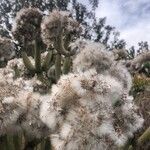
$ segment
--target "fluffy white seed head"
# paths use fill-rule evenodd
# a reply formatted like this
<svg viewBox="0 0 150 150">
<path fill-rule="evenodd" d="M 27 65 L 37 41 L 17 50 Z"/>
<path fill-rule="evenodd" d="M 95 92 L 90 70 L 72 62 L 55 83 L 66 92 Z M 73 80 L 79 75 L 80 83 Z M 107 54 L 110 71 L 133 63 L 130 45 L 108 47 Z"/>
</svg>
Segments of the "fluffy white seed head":
<svg viewBox="0 0 150 150">
<path fill-rule="evenodd" d="M 131 85 L 131 78 L 129 73 L 121 64 L 114 61 L 111 53 L 104 51 L 104 46 L 98 44 L 94 44 L 94 49 L 90 46 L 86 48 L 86 47 L 78 53 L 74 61 L 74 68 L 75 72 L 67 75 L 63 75 L 56 84 L 52 86 L 51 94 L 49 95 L 41 96 L 40 94 L 34 93 L 28 87 L 32 87 L 36 81 L 36 77 L 35 79 L 25 81 L 21 78 L 14 80 L 13 77 L 13 63 L 10 63 L 8 68 L 2 69 L 0 71 L 0 84 L 2 85 L 0 91 L 1 101 L 0 105 L 3 111 L 0 111 L 0 117 L 5 119 L 2 124 L 1 128 L 6 130 L 0 130 L 0 134 L 3 134 L 10 129 L 13 129 L 16 124 L 17 129 L 22 128 L 26 131 L 28 136 L 40 138 L 51 134 L 52 146 L 57 150 L 74 150 L 78 149 L 82 150 L 87 149 L 91 149 L 95 150 L 100 149 L 111 149 L 115 150 L 124 145 L 129 137 L 133 136 L 134 132 L 138 130 L 143 125 L 143 119 L 138 113 L 138 109 L 134 103 L 132 97 L 128 95 Z M 15 94 L 9 92 L 9 88 Z M 12 80 L 6 82 L 7 78 Z"/>
<path fill-rule="evenodd" d="M 112 53 L 107 51 L 105 46 L 101 44 L 95 43 L 90 42 L 82 49 L 80 53 L 79 52 L 73 62 L 73 69 L 75 72 L 78 71 L 85 71 L 92 68 L 95 68 L 98 73 L 102 73 L 110 68 L 113 63 L 114 58 Z"/>
<path fill-rule="evenodd" d="M 42 19 L 42 13 L 36 8 L 24 8 L 22 9 L 18 12 L 16 16 L 15 21 L 12 28 L 12 33 L 14 37 L 17 41 L 22 42 L 20 43 L 24 42 L 24 40 L 28 41 L 32 41 L 36 38 L 40 36 L 40 26 Z"/>
<path fill-rule="evenodd" d="M 131 90 L 132 83 L 132 79 L 131 75 L 125 66 L 120 63 L 116 63 L 118 64 L 113 64 L 110 69 L 108 73 L 113 77 L 118 80 L 118 81 L 122 83 L 123 86 L 127 93 Z"/>
<path fill-rule="evenodd" d="M 68 34 L 73 33 L 79 32 L 80 28 L 78 22 L 76 21 L 71 17 L 70 18 L 70 13 L 66 11 L 61 11 L 53 10 L 49 15 L 44 18 L 41 25 L 42 35 L 43 42 L 48 46 L 54 42 L 56 37 L 57 38 L 61 33 L 62 35 L 60 36 L 64 36 Z"/>
<path fill-rule="evenodd" d="M 29 136 L 30 138 L 31 139 L 44 137 L 48 135 L 49 135 L 50 131 L 49 130 L 44 123 L 40 120 L 39 115 L 39 113 L 42 96 L 41 96 L 37 93 L 33 93 L 29 91 L 24 90 L 14 86 L 8 83 L 8 84 L 3 85 L 3 90 L 1 87 L 0 92 L 0 97 L 1 95 L 0 102 L 0 115 L 1 119 L 0 124 L 0 135 L 6 134 L 9 133 L 14 134 L 17 132 L 22 131 L 26 131 L 26 136 Z"/>
<path fill-rule="evenodd" d="M 137 109 L 134 103 L 132 98 L 127 95 L 129 94 L 124 95 L 126 92 L 122 83 L 116 77 L 109 75 L 101 75 L 97 73 L 95 69 L 93 69 L 88 71 L 69 74 L 61 77 L 57 84 L 52 87 L 52 93 L 50 99 L 46 101 L 41 110 L 40 113 L 41 120 L 51 129 L 55 129 L 55 134 L 51 136 L 52 140 L 52 146 L 56 149 L 68 150 L 71 148 L 75 150 L 78 148 L 83 149 L 91 147 L 93 150 L 109 148 L 110 146 L 114 149 L 124 145 L 129 137 L 133 136 L 133 133 L 142 126 L 143 120 L 137 113 Z M 57 130 L 59 132 L 56 134 Z M 50 121 L 52 118 L 52 122 Z"/>
</svg>

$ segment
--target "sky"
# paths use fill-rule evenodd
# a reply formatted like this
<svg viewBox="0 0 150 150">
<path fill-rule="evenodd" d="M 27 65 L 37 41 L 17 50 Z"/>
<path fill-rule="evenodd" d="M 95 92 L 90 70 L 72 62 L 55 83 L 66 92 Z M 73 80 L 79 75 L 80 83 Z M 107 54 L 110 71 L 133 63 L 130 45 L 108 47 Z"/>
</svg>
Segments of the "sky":
<svg viewBox="0 0 150 150">
<path fill-rule="evenodd" d="M 125 40 L 127 43 L 127 47 L 131 47 L 132 45 L 137 46 L 137 43 L 141 41 L 148 41 L 150 45 L 150 0 L 98 0 L 100 1 L 99 6 L 96 10 L 96 17 L 99 18 L 103 17 L 107 17 L 106 24 L 116 27 L 116 30 L 120 32 L 120 35 L 121 39 L 125 39 Z M 85 4 L 86 4 L 88 0 L 78 0 L 81 2 Z"/>
<path fill-rule="evenodd" d="M 102 17 L 106 16 L 108 18 L 107 19 L 106 23 L 111 25 L 115 26 L 118 31 L 120 31 L 120 36 L 127 42 L 127 46 L 137 45 L 138 42 L 143 41 L 148 41 L 150 44 L 150 0 L 100 0 L 100 2 L 99 6 L 96 11 L 96 16 L 98 17 Z"/>
</svg>

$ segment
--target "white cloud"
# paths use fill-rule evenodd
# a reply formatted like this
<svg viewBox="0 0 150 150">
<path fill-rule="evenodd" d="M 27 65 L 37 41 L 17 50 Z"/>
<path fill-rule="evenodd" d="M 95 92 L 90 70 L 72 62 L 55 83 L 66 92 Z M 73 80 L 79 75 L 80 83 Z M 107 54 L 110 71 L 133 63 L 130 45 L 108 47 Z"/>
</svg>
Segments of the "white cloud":
<svg viewBox="0 0 150 150">
<path fill-rule="evenodd" d="M 119 12 L 120 12 L 120 8 L 118 4 L 117 6 L 117 3 L 112 1 L 113 2 L 109 2 L 109 0 L 107 0 L 103 1 L 105 0 L 101 1 L 100 6 L 99 4 L 99 8 L 97 8 L 96 14 L 97 18 L 104 17 L 106 16 L 107 18 L 107 23 L 109 23 L 109 24 L 117 27 L 121 26 L 123 20 L 122 19 L 121 20 L 122 16 Z"/>
<path fill-rule="evenodd" d="M 131 28 L 129 27 L 130 28 L 125 28 L 121 30 L 121 35 L 120 33 L 121 38 L 125 39 L 128 45 L 126 46 L 131 47 L 133 45 L 137 46 L 137 43 L 141 41 L 148 41 L 150 44 L 150 33 L 149 35 L 150 29 L 150 19 L 148 23 L 146 22 L 148 21 L 144 21 L 138 22 L 135 26 L 131 26 Z"/>
<path fill-rule="evenodd" d="M 142 41 L 146 41 L 150 42 L 150 34 L 147 32 L 150 32 L 150 19 L 149 15 L 150 11 L 150 0 L 125 0 L 127 1 L 121 0 L 101 0 L 100 3 L 99 7 L 96 11 L 96 15 L 98 18 L 107 16 L 107 20 L 106 23 L 116 27 L 116 29 L 120 31 L 121 35 L 121 38 L 123 38 L 126 40 L 127 44 L 128 47 L 132 45 L 137 45 L 138 42 Z"/>
</svg>

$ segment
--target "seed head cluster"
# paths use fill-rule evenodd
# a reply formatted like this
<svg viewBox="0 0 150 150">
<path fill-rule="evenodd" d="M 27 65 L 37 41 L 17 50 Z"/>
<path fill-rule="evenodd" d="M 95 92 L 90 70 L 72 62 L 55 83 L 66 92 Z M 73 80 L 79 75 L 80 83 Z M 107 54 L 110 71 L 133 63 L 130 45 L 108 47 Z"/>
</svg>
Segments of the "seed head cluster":
<svg viewBox="0 0 150 150">
<path fill-rule="evenodd" d="M 17 13 L 14 24 L 13 23 L 12 33 L 14 37 L 17 41 L 21 42 L 21 43 L 25 41 L 31 41 L 35 40 L 35 38 L 40 36 L 40 29 L 41 31 L 40 27 L 42 19 L 42 14 L 38 9 L 34 8 L 26 8 L 22 9 Z"/>
<path fill-rule="evenodd" d="M 38 93 L 33 93 L 33 84 L 37 82 L 36 78 L 25 80 L 22 77 L 15 79 L 13 70 L 14 66 L 18 65 L 18 68 L 22 68 L 23 65 L 21 60 L 11 60 L 8 64 L 6 68 L 0 70 L 0 82 L 1 86 L 0 93 L 1 97 L 0 102 L 0 111 L 1 123 L 0 134 L 2 135 L 9 132 L 14 133 L 18 132 L 23 129 L 28 134 L 26 135 L 35 138 L 42 138 L 50 134 L 52 146 L 57 150 L 81 150 L 90 149 L 88 150 L 110 149 L 115 150 L 122 146 L 127 142 L 128 138 L 133 137 L 134 132 L 141 128 L 143 123 L 143 119 L 138 112 L 138 108 L 133 101 L 133 97 L 128 94 L 131 88 L 131 76 L 125 67 L 120 63 L 115 61 L 112 52 L 103 51 L 105 47 L 96 43 L 93 44 L 89 43 L 89 48 L 87 44 L 75 57 L 73 63 L 73 72 L 62 76 L 56 84 L 52 86 L 51 93 L 43 96 Z"/>
<path fill-rule="evenodd" d="M 51 44 L 53 44 L 55 40 L 58 36 L 64 36 L 65 39 L 65 35 L 71 34 L 73 35 L 80 31 L 79 23 L 72 18 L 69 13 L 70 12 L 65 11 L 61 11 L 53 10 L 49 15 L 44 18 L 41 25 L 42 35 L 43 42 L 48 46 Z"/>
<path fill-rule="evenodd" d="M 133 137 L 133 133 L 142 126 L 143 120 L 139 114 L 138 116 L 138 109 L 133 102 L 133 98 L 127 94 L 121 82 L 109 75 L 105 75 L 99 74 L 93 69 L 84 72 L 72 73 L 65 76 L 62 76 L 58 83 L 52 87 L 52 93 L 49 100 L 43 101 L 40 111 L 40 117 L 43 122 L 47 125 L 53 134 L 51 134 L 52 145 L 55 149 L 68 150 L 72 149 L 74 150 L 95 149 L 93 150 L 104 149 L 109 149 L 110 147 L 114 150 L 122 146 L 126 143 L 128 138 Z"/>
<path fill-rule="evenodd" d="M 8 62 L 6 68 L 0 69 L 0 135 L 3 135 L 7 133 L 15 133 L 23 130 L 30 139 L 35 138 L 43 138 L 50 135 L 52 147 L 56 150 L 108 150 L 110 149 L 115 150 L 123 146 L 129 138 L 133 137 L 134 133 L 143 126 L 143 118 L 140 116 L 138 108 L 133 101 L 133 97 L 129 94 L 132 84 L 131 76 L 127 69 L 120 61 L 116 61 L 114 54 L 106 49 L 105 45 L 91 42 L 83 42 L 83 44 L 81 43 L 79 51 L 73 59 L 73 71 L 66 75 L 62 75 L 57 83 L 52 86 L 51 93 L 46 95 L 42 95 L 33 91 L 33 87 L 36 82 L 38 82 L 36 76 L 31 79 L 27 79 L 23 78 L 23 73 L 16 78 L 17 71 L 24 72 L 25 68 L 22 59 L 14 59 Z M 71 17 L 69 13 L 55 10 L 42 20 L 42 15 L 38 9 L 32 8 L 26 8 L 17 13 L 16 22 L 13 27 L 13 34 L 15 39 L 22 42 L 23 40 L 32 41 L 38 36 L 40 36 L 40 29 L 42 34 L 42 38 L 47 47 L 54 43 L 57 38 L 61 35 L 61 40 L 66 40 L 68 35 L 73 35 L 80 30 L 79 24 Z M 46 53 L 41 56 L 43 60 L 46 55 Z M 2 41 L 0 37 L 0 42 Z"/>
<path fill-rule="evenodd" d="M 111 52 L 104 51 L 104 46 L 93 42 L 93 48 L 89 42 L 90 45 L 85 46 L 76 56 L 73 66 L 74 72 L 67 75 L 61 77 L 57 84 L 52 86 L 52 92 L 49 99 L 48 99 L 42 103 L 40 111 L 40 117 L 43 122 L 49 127 L 53 134 L 51 134 L 52 146 L 57 150 L 79 150 L 90 149 L 88 150 L 111 149 L 115 150 L 117 149 L 125 144 L 129 138 L 133 137 L 134 132 L 141 128 L 143 124 L 143 118 L 139 115 L 138 111 L 138 107 L 133 103 L 133 97 L 129 95 L 132 83 L 130 74 L 125 67 L 120 63 L 116 62 Z"/>
</svg>

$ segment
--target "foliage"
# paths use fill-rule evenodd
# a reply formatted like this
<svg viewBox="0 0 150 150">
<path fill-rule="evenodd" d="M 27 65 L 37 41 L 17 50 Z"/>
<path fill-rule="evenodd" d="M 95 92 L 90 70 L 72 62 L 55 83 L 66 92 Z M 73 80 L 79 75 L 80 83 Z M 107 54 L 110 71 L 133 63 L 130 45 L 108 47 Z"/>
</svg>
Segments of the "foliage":
<svg viewBox="0 0 150 150">
<path fill-rule="evenodd" d="M 135 75 L 133 79 L 133 87 L 132 91 L 134 94 L 135 95 L 139 92 L 140 92 L 144 91 L 146 87 L 150 84 L 149 78 L 148 78 L 144 76 L 139 75 Z"/>
</svg>

